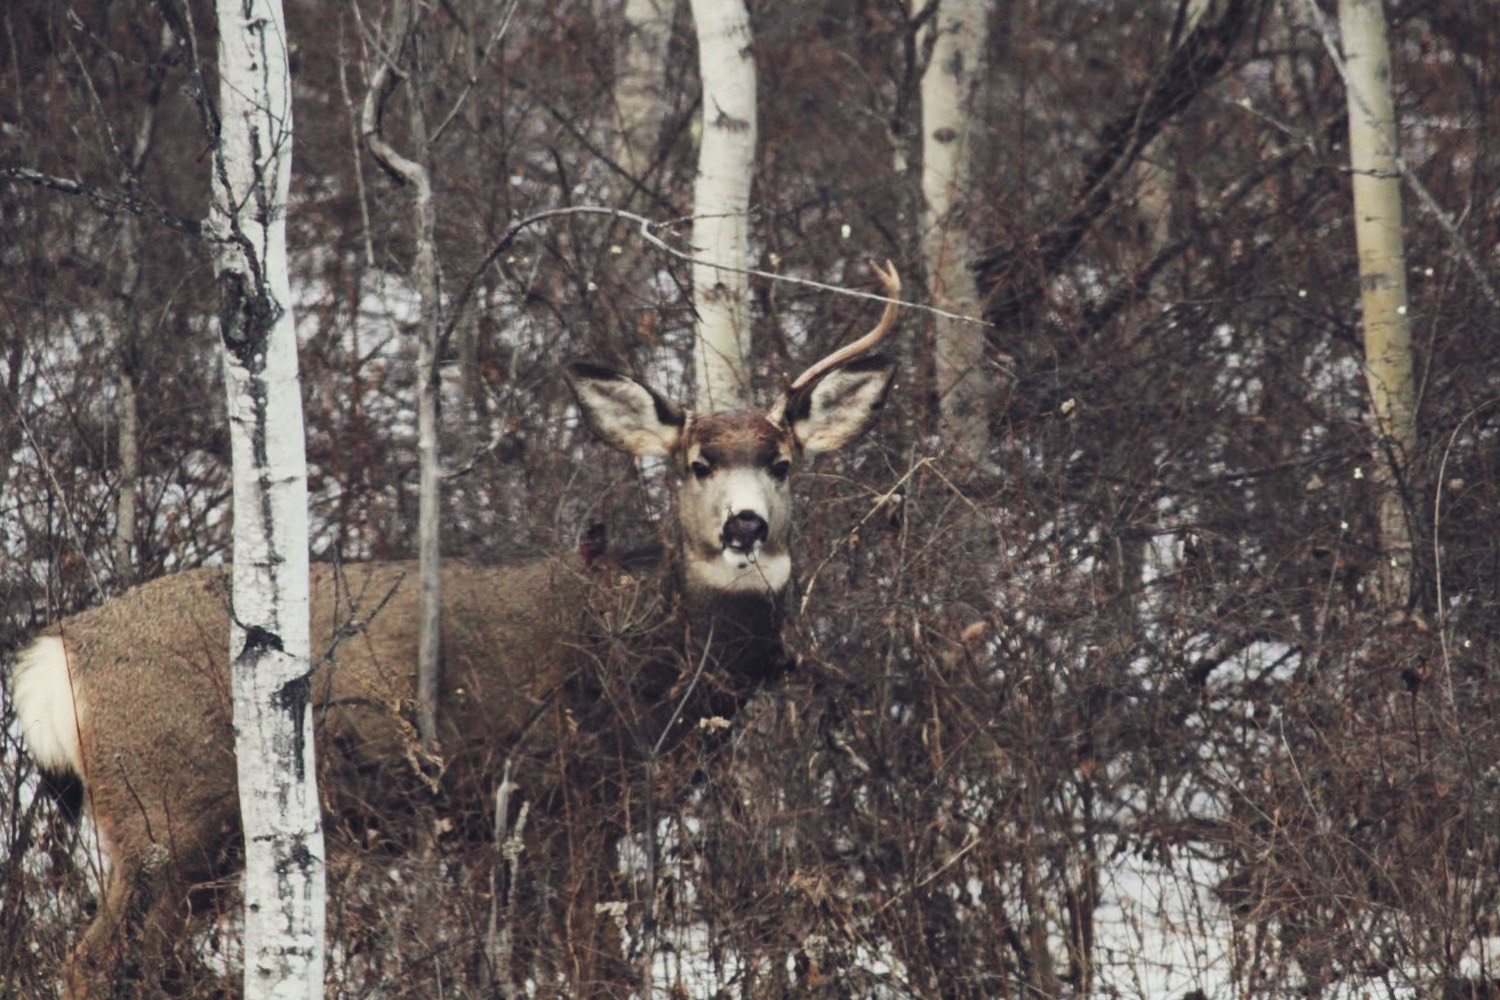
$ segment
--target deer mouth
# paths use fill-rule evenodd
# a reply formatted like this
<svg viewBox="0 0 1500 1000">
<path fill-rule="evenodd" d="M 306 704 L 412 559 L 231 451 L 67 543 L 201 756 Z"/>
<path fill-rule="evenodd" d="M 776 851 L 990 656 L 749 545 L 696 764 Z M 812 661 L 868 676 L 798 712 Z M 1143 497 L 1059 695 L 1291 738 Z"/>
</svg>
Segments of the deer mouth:
<svg viewBox="0 0 1500 1000">
<path fill-rule="evenodd" d="M 688 573 L 693 578 L 692 585 L 717 593 L 760 594 L 780 592 L 789 582 L 791 561 L 788 553 L 759 542 L 737 545 L 726 542 L 718 549 L 689 562 Z"/>
<path fill-rule="evenodd" d="M 736 543 L 726 543 L 722 551 L 724 560 L 737 568 L 744 569 L 751 565 L 759 562 L 763 546 L 761 542 L 755 542 L 748 545 L 743 545 Z"/>
</svg>

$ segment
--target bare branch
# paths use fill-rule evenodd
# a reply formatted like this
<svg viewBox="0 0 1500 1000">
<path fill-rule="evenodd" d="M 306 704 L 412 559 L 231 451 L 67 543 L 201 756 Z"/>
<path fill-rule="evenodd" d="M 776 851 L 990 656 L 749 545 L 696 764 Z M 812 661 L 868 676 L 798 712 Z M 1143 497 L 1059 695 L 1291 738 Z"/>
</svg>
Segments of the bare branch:
<svg viewBox="0 0 1500 1000">
<path fill-rule="evenodd" d="M 197 221 L 182 218 L 127 192 L 110 192 L 89 184 L 41 172 L 32 168 L 13 164 L 0 163 L 0 178 L 7 178 L 66 194 L 83 197 L 91 201 L 102 211 L 111 217 L 125 215 L 148 219 L 195 238 L 213 240 L 213 236 Z"/>
<path fill-rule="evenodd" d="M 510 0 L 496 28 L 478 53 L 472 69 L 464 83 L 462 89 L 448 112 L 430 136 L 428 144 L 429 149 L 434 147 L 462 108 L 478 79 L 478 70 L 485 64 L 491 51 L 503 38 L 507 32 L 520 0 Z"/>
<path fill-rule="evenodd" d="M 526 217 L 511 225 L 474 269 L 454 300 L 451 316 L 443 332 L 443 344 L 447 341 L 477 288 L 479 278 L 529 228 L 555 218 L 579 215 L 600 215 L 633 223 L 644 242 L 677 259 L 691 264 L 697 257 L 667 243 L 655 230 L 662 226 L 676 223 L 661 223 L 641 215 L 613 207 L 584 205 L 545 210 Z M 859 299 L 864 299 L 954 320 L 988 326 L 992 325 L 982 318 L 953 313 L 933 306 L 907 302 L 888 296 L 762 270 L 725 264 L 716 266 L 773 282 L 795 285 Z"/>
</svg>

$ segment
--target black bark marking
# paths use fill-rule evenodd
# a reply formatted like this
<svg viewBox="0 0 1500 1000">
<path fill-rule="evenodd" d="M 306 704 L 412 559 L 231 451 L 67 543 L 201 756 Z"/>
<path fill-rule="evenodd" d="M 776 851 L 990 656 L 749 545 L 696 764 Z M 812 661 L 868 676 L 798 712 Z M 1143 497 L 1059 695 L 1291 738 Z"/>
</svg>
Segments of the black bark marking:
<svg viewBox="0 0 1500 1000">
<path fill-rule="evenodd" d="M 256 375 L 263 369 L 270 332 L 280 311 L 261 287 L 242 271 L 228 268 L 220 273 L 220 296 L 219 315 L 221 339 L 225 348 L 242 367 Z"/>
<path fill-rule="evenodd" d="M 269 649 L 279 652 L 284 651 L 284 645 L 278 634 L 258 625 L 246 627 L 245 640 L 241 656 L 253 655 L 258 656 L 261 651 Z"/>
<path fill-rule="evenodd" d="M 288 852 L 277 861 L 276 870 L 278 875 L 285 875 L 295 868 L 305 873 L 318 863 L 318 859 L 308 847 L 304 835 L 298 834 L 293 837 L 292 846 Z"/>
<path fill-rule="evenodd" d="M 285 683 L 273 696 L 272 707 L 288 713 L 293 726 L 293 733 L 296 775 L 299 782 L 305 779 L 304 763 L 307 738 L 307 732 L 304 721 L 307 716 L 306 709 L 310 702 L 311 682 L 310 674 L 304 674 Z"/>
</svg>

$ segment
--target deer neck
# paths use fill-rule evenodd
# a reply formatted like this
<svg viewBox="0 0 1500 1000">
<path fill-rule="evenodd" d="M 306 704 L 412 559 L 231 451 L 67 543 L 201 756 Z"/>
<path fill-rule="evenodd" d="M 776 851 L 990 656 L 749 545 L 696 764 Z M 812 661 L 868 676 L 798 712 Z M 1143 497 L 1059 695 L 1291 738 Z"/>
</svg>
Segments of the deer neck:
<svg viewBox="0 0 1500 1000">
<path fill-rule="evenodd" d="M 689 654 L 694 661 L 705 656 L 708 669 L 733 687 L 750 690 L 775 681 L 788 669 L 789 660 L 781 639 L 781 630 L 784 619 L 784 602 L 781 594 L 708 594 L 687 590 L 683 604 L 689 638 Z"/>
</svg>

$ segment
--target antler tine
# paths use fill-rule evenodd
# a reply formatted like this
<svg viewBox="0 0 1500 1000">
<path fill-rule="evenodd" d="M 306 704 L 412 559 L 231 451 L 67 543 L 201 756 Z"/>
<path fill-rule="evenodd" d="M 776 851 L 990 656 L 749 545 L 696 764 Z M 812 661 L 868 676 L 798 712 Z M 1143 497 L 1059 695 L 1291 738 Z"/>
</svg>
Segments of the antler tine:
<svg viewBox="0 0 1500 1000">
<path fill-rule="evenodd" d="M 832 368 L 873 349 L 883 340 L 893 326 L 899 309 L 896 301 L 888 301 L 878 324 L 864 336 L 836 350 L 811 366 L 793 381 L 788 388 L 787 393 L 795 392 Z M 883 270 L 878 263 L 871 264 L 886 290 L 887 299 L 898 300 L 901 290 L 901 280 L 892 262 L 888 259 Z"/>
</svg>

